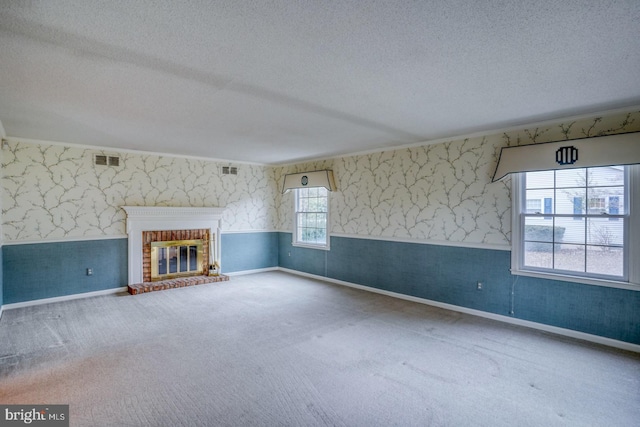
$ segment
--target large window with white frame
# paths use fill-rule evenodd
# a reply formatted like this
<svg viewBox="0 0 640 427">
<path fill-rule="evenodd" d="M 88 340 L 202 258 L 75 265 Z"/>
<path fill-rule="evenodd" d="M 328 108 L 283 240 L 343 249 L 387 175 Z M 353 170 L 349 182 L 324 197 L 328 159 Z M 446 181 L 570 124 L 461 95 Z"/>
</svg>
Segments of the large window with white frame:
<svg viewBox="0 0 640 427">
<path fill-rule="evenodd" d="M 323 187 L 314 187 L 312 188 L 299 188 L 295 190 L 295 204 L 294 235 L 293 244 L 296 245 L 315 247 L 325 249 L 329 249 L 329 235 L 328 231 L 329 215 L 329 204 L 328 197 L 329 191 Z"/>
<path fill-rule="evenodd" d="M 539 276 L 597 284 L 619 284 L 633 286 L 638 284 L 640 273 L 637 258 L 640 254 L 638 212 L 640 179 L 639 166 L 609 166 L 601 167 L 515 173 L 513 180 L 513 218 L 512 273 Z"/>
</svg>

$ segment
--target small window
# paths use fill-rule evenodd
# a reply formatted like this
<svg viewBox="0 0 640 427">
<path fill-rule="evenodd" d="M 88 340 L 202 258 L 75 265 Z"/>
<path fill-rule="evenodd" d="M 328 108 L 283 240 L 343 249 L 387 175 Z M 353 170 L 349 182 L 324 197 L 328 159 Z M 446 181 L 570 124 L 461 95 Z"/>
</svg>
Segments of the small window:
<svg viewBox="0 0 640 427">
<path fill-rule="evenodd" d="M 316 187 L 314 188 L 300 188 L 295 190 L 295 210 L 294 239 L 293 244 L 298 245 L 318 247 L 328 249 L 329 244 L 328 233 L 328 190 L 323 187 Z"/>
<path fill-rule="evenodd" d="M 540 213 L 542 204 L 540 199 L 527 199 L 526 202 L 526 209 L 527 213 Z"/>
<path fill-rule="evenodd" d="M 563 277 L 582 277 L 589 280 L 637 283 L 637 271 L 629 266 L 629 262 L 638 251 L 637 238 L 632 238 L 638 231 L 637 219 L 631 217 L 632 199 L 630 180 L 638 180 L 638 166 L 612 166 L 520 173 L 514 179 L 514 212 L 512 270 L 515 274 L 552 275 Z"/>
</svg>

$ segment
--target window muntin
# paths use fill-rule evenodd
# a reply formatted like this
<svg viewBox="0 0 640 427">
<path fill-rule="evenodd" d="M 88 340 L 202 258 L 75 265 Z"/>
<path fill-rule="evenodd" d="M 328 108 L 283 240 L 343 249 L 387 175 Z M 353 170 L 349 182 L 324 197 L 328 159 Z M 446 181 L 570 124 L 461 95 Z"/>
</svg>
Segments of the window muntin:
<svg viewBox="0 0 640 427">
<path fill-rule="evenodd" d="M 628 175 L 626 168 L 621 166 L 521 173 L 521 205 L 516 207 L 518 211 L 519 234 L 518 263 L 515 269 L 621 281 L 627 281 L 628 231 Z M 532 200 L 538 200 L 543 209 L 534 209 Z"/>
<path fill-rule="evenodd" d="M 302 188 L 296 189 L 295 200 L 295 217 L 294 244 L 309 246 L 328 247 L 328 190 L 323 187 L 316 187 L 312 188 Z"/>
</svg>

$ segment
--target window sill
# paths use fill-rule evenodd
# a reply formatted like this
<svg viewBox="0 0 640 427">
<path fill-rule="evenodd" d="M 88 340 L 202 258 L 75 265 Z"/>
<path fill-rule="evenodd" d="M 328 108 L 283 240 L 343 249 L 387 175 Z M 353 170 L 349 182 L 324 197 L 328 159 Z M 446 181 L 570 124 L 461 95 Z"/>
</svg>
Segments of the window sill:
<svg viewBox="0 0 640 427">
<path fill-rule="evenodd" d="M 640 291 L 640 284 L 612 280 L 600 279 L 577 276 L 539 272 L 537 271 L 512 269 L 511 270 L 512 275 L 518 275 L 538 278 L 550 280 L 563 281 L 571 282 L 590 285 L 601 286 L 629 290 Z"/>
<path fill-rule="evenodd" d="M 329 251 L 330 249 L 329 245 L 304 243 L 294 242 L 292 242 L 292 246 L 305 248 L 312 249 L 324 250 Z"/>
</svg>

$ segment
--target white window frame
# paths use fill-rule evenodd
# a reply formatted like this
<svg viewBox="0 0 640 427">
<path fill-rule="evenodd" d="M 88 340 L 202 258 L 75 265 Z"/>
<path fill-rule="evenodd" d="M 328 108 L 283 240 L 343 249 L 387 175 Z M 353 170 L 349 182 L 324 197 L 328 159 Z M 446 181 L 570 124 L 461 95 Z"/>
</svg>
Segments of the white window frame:
<svg viewBox="0 0 640 427">
<path fill-rule="evenodd" d="M 631 165 L 626 167 L 627 178 L 626 182 L 628 199 L 627 226 L 624 231 L 624 236 L 626 255 L 626 266 L 627 280 L 611 280 L 586 276 L 575 276 L 568 274 L 529 269 L 524 266 L 523 209 L 526 213 L 525 191 L 523 187 L 524 173 L 512 173 L 512 229 L 511 274 L 587 284 L 634 290 L 640 291 L 640 237 L 640 165 Z"/>
<path fill-rule="evenodd" d="M 292 246 L 311 248 L 315 249 L 330 250 L 330 197 L 331 191 L 327 191 L 327 203 L 326 218 L 325 243 L 314 243 L 299 241 L 298 238 L 298 215 L 303 212 L 298 212 L 299 198 L 299 189 L 294 189 L 294 201 L 293 214 L 294 212 L 293 221 L 293 229 Z"/>
</svg>

